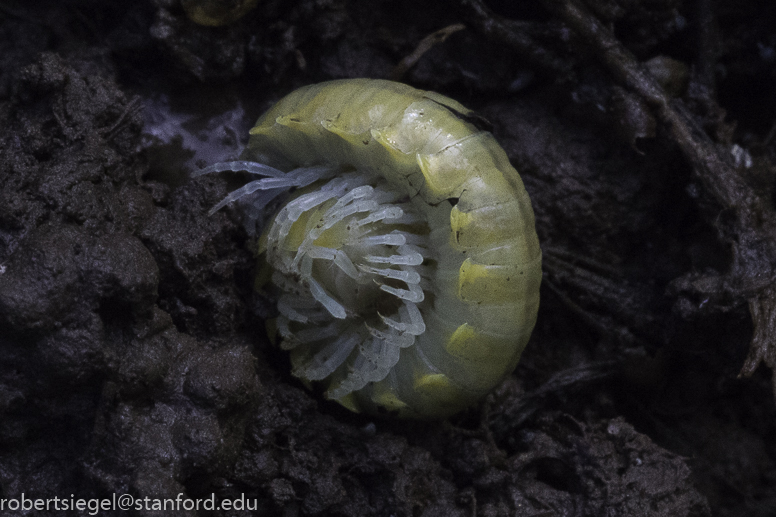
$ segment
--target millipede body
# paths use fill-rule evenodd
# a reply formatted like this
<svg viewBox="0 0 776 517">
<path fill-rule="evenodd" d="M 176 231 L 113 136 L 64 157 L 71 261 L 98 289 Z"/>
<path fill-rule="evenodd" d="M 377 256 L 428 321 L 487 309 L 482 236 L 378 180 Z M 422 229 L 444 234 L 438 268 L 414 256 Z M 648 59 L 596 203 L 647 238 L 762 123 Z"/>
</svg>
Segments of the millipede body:
<svg viewBox="0 0 776 517">
<path fill-rule="evenodd" d="M 274 324 L 284 349 L 290 350 L 293 374 L 307 383 L 321 384 L 327 397 L 352 410 L 371 414 L 386 413 L 415 418 L 443 418 L 463 409 L 484 395 L 514 369 L 534 327 L 539 301 L 541 257 L 530 200 L 519 175 L 491 134 L 469 123 L 471 112 L 451 98 L 385 80 L 351 79 L 306 86 L 287 95 L 257 121 L 240 162 L 218 164 L 197 173 L 239 169 L 262 177 L 233 192 L 213 210 L 238 199 L 249 220 L 261 219 L 274 197 L 287 196 L 263 227 L 259 250 L 270 280 L 266 288 L 277 301 L 278 316 Z"/>
</svg>

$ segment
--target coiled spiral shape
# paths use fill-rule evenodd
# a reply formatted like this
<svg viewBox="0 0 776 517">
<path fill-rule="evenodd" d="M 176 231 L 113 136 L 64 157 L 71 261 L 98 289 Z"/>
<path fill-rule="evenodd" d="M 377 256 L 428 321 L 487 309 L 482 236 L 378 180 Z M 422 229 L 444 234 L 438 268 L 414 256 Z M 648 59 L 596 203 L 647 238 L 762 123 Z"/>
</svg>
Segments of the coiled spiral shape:
<svg viewBox="0 0 776 517">
<path fill-rule="evenodd" d="M 448 416 L 477 400 L 514 369 L 535 322 L 541 273 L 541 258 L 530 202 L 518 175 L 492 136 L 467 122 L 468 110 L 451 99 L 396 83 L 376 80 L 343 80 L 305 87 L 286 96 L 256 123 L 242 161 L 213 165 L 197 174 L 239 169 L 263 176 L 232 193 L 212 210 L 239 199 L 250 224 L 262 218 L 267 205 L 278 195 L 291 193 L 263 230 L 259 250 L 271 271 L 271 287 L 279 313 L 275 325 L 284 349 L 290 350 L 294 375 L 308 382 L 321 382 L 327 396 L 354 411 L 373 413 L 390 412 L 403 417 L 436 418 Z"/>
</svg>

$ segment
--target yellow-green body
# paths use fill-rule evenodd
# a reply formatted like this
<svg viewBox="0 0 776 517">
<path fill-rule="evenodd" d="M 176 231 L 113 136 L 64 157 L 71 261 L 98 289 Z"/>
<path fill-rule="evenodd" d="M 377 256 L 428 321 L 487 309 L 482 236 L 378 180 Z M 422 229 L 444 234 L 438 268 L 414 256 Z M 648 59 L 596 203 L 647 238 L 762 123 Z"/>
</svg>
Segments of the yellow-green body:
<svg viewBox="0 0 776 517">
<path fill-rule="evenodd" d="M 407 417 L 438 418 L 453 414 L 483 396 L 514 370 L 534 326 L 539 302 L 541 256 L 530 200 L 519 175 L 491 134 L 480 130 L 466 120 L 468 110 L 452 99 L 394 82 L 380 80 L 358 79 L 327 82 L 302 88 L 287 95 L 257 121 L 243 158 L 283 169 L 324 164 L 376 172 L 411 199 L 413 205 L 427 220 L 431 253 L 430 287 L 420 307 L 427 329 L 412 346 L 402 349 L 399 361 L 385 378 L 336 400 L 354 411 L 376 413 L 385 410 Z M 297 225 L 291 231 L 302 232 L 305 225 Z"/>
</svg>

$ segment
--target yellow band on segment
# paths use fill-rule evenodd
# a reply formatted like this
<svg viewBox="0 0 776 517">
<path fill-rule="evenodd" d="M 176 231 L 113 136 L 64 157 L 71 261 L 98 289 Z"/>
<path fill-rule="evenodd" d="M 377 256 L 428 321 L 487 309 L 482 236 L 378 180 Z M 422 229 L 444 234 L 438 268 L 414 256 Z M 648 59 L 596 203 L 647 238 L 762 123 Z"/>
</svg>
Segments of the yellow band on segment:
<svg viewBox="0 0 776 517">
<path fill-rule="evenodd" d="M 384 407 L 389 410 L 394 411 L 392 410 L 400 411 L 408 408 L 408 405 L 402 401 L 393 393 L 387 390 L 379 393 L 375 393 L 372 397 L 372 401 L 379 406 Z"/>
<path fill-rule="evenodd" d="M 333 399 L 338 403 L 347 409 L 355 413 L 361 413 L 356 404 L 354 393 L 350 393 L 345 396 L 338 399 Z"/>
<path fill-rule="evenodd" d="M 445 345 L 445 351 L 452 356 L 467 362 L 467 364 L 478 363 L 493 365 L 493 369 L 509 364 L 514 358 L 515 354 L 521 351 L 514 346 L 516 335 L 511 337 L 487 335 L 479 331 L 471 325 L 464 323 L 457 328 L 450 336 Z"/>
<path fill-rule="evenodd" d="M 431 391 L 446 390 L 452 387 L 450 380 L 446 375 L 439 373 L 432 374 L 427 374 L 419 376 L 415 381 L 414 388 L 419 391 Z"/>
<path fill-rule="evenodd" d="M 455 330 L 448 341 L 445 349 L 451 354 L 459 357 L 471 355 L 471 349 L 474 348 L 477 333 L 475 329 L 467 323 L 464 323 Z"/>
<path fill-rule="evenodd" d="M 450 405 L 459 405 L 465 396 L 461 391 L 445 374 L 439 373 L 431 373 L 421 375 L 416 378 L 413 386 L 416 392 L 423 397 L 433 399 L 438 406 L 437 409 Z"/>
<path fill-rule="evenodd" d="M 457 295 L 460 300 L 467 302 L 491 304 L 502 304 L 508 302 L 517 302 L 523 290 L 516 288 L 522 280 L 518 277 L 523 274 L 518 268 L 509 266 L 477 264 L 468 258 L 462 262 L 459 273 L 458 291 Z"/>
<path fill-rule="evenodd" d="M 266 135 L 271 132 L 272 126 L 270 125 L 257 125 L 249 130 L 249 135 L 253 136 L 262 135 Z"/>
<path fill-rule="evenodd" d="M 485 207 L 471 211 L 463 211 L 457 205 L 453 207 L 450 213 L 451 238 L 450 245 L 457 249 L 481 249 L 487 245 L 501 244 L 509 240 L 513 240 L 528 233 L 523 221 L 524 218 L 520 211 L 520 205 L 515 201 L 507 203 Z"/>
</svg>

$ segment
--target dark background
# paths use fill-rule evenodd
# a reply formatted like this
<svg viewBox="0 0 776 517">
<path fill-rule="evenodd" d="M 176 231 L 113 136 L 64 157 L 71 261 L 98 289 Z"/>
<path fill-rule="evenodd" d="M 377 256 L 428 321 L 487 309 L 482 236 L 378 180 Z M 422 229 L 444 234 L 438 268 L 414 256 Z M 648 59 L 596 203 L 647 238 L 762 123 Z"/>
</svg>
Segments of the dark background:
<svg viewBox="0 0 776 517">
<path fill-rule="evenodd" d="M 772 0 L 610 0 L 523 2 L 491 1 L 265 0 L 233 25 L 203 27 L 189 20 L 178 0 L 98 1 L 1 1 L 0 13 L 0 498 L 105 497 L 126 492 L 137 497 L 244 497 L 259 500 L 260 511 L 190 512 L 185 515 L 480 516 L 776 516 L 776 420 L 771 372 L 764 364 L 775 366 L 774 182 L 776 147 L 776 6 Z M 393 78 L 452 97 L 480 112 L 520 173 L 533 200 L 544 257 L 542 304 L 533 337 L 516 372 L 480 405 L 444 422 L 405 422 L 356 416 L 306 390 L 290 375 L 287 357 L 267 343 L 262 321 L 272 310 L 252 288 L 254 264 L 250 240 L 233 208 L 205 215 L 234 185 L 218 175 L 189 181 L 192 170 L 238 156 L 254 120 L 283 95 L 304 84 L 345 77 Z M 435 41 L 415 53 L 424 37 L 457 23 L 464 26 Z M 75 515 L 34 510 L 3 515 Z"/>
</svg>

